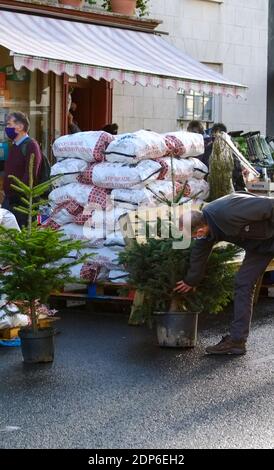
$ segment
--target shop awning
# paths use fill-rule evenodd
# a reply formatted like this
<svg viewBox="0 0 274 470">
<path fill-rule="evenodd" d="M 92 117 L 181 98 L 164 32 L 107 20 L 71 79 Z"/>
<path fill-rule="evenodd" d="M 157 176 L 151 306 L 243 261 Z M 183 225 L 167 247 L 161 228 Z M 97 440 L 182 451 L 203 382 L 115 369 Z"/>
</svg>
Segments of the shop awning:
<svg viewBox="0 0 274 470">
<path fill-rule="evenodd" d="M 24 66 L 31 71 L 38 69 L 45 73 L 52 71 L 59 75 L 65 72 L 70 76 L 92 77 L 96 79 L 115 80 L 122 83 L 127 82 L 133 85 L 138 84 L 145 86 L 151 86 L 180 89 L 187 91 L 211 92 L 218 94 L 238 96 L 243 94 L 245 87 L 240 84 L 227 80 L 221 75 L 187 55 L 157 34 L 140 32 L 129 30 L 50 18 L 10 12 L 0 11 L 0 44 L 10 50 L 14 58 L 14 64 L 17 70 Z"/>
</svg>

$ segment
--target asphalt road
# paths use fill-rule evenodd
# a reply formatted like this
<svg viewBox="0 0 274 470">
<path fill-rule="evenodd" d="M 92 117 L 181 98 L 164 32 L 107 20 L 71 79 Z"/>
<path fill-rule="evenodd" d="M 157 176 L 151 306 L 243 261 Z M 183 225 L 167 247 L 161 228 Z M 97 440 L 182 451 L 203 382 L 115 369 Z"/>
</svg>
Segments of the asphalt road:
<svg viewBox="0 0 274 470">
<path fill-rule="evenodd" d="M 199 345 L 193 350 L 162 349 L 157 346 L 154 332 L 142 327 L 129 327 L 125 316 L 117 313 L 109 314 L 103 313 L 97 314 L 67 310 L 62 313 L 62 320 L 58 325 L 61 331 L 56 337 L 56 356 L 53 365 L 23 365 L 20 348 L 0 348 L 0 448 L 41 448 L 138 449 L 147 448 L 151 449 L 248 448 L 274 448 L 274 334 L 273 301 L 266 299 L 258 305 L 246 356 L 236 357 L 210 357 L 205 355 L 204 350 L 207 345 L 216 342 L 226 330 L 227 316 L 204 318 L 200 321 Z"/>
</svg>

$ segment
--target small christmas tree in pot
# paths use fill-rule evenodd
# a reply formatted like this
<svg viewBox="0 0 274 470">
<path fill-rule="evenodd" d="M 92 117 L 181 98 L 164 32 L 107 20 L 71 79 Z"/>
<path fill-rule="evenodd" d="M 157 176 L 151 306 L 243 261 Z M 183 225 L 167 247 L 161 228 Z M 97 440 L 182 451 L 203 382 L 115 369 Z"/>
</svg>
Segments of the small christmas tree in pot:
<svg viewBox="0 0 274 470">
<path fill-rule="evenodd" d="M 120 256 L 120 262 L 124 264 L 129 274 L 129 284 L 138 291 L 141 300 L 136 308 L 132 312 L 130 319 L 130 324 L 141 324 L 147 322 L 150 326 L 154 317 L 157 325 L 157 336 L 159 345 L 167 347 L 192 347 L 196 345 L 197 337 L 197 331 L 198 313 L 205 311 L 212 313 L 218 313 L 232 300 L 235 269 L 234 263 L 230 263 L 235 257 L 239 249 L 232 245 L 214 249 L 208 262 L 205 276 L 201 284 L 196 290 L 184 295 L 176 294 L 174 290 L 177 282 L 183 280 L 187 272 L 189 265 L 191 246 L 186 249 L 179 249 L 174 243 L 179 241 L 177 237 L 173 238 L 176 232 L 174 226 L 171 231 L 172 221 L 168 222 L 170 228 L 169 237 L 164 238 L 160 236 L 159 227 L 163 228 L 163 222 L 158 218 L 155 237 L 148 234 L 144 243 L 138 243 L 137 239 L 132 239 L 124 252 Z M 150 234 L 154 232 L 150 225 Z"/>
<path fill-rule="evenodd" d="M 49 228 L 41 229 L 33 220 L 37 214 L 38 208 L 41 203 L 41 197 L 51 186 L 52 181 L 47 182 L 34 186 L 33 170 L 34 154 L 30 158 L 29 177 L 29 187 L 15 177 L 10 176 L 14 183 L 12 187 L 21 194 L 21 205 L 16 209 L 28 216 L 28 225 L 20 231 L 13 229 L 7 229 L 0 226 L 0 264 L 8 269 L 0 270 L 0 292 L 4 294 L 8 302 L 15 302 L 18 306 L 22 305 L 22 312 L 30 314 L 31 326 L 21 329 L 19 333 L 24 361 L 29 363 L 52 362 L 54 357 L 53 328 L 39 328 L 37 305 L 41 303 L 46 303 L 52 291 L 62 288 L 65 283 L 73 281 L 70 274 L 71 267 L 83 261 L 85 256 L 68 263 L 61 260 L 67 257 L 72 250 L 80 250 L 83 246 L 82 242 L 65 239 L 62 233 Z"/>
</svg>

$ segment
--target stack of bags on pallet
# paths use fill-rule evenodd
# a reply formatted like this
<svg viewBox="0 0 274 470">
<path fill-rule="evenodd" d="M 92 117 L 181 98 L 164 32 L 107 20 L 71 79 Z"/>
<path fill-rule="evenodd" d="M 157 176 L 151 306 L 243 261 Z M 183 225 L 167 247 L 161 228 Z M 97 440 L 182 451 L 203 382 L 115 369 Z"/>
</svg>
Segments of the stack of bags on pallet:
<svg viewBox="0 0 274 470">
<path fill-rule="evenodd" d="M 45 225 L 62 231 L 67 238 L 86 240 L 86 248 L 79 253 L 71 252 L 71 259 L 76 259 L 83 254 L 89 255 L 85 264 L 81 263 L 71 268 L 71 276 L 88 281 L 94 281 L 100 273 L 102 279 L 106 277 L 110 269 L 118 265 L 118 254 L 113 252 L 105 245 L 113 241 L 110 236 L 108 240 L 104 239 L 104 228 L 102 224 L 102 214 L 106 210 L 110 191 L 93 185 L 92 178 L 93 168 L 105 159 L 105 150 L 114 137 L 106 132 L 100 131 L 96 132 L 82 132 L 61 137 L 54 142 L 53 152 L 57 162 L 51 169 L 51 177 L 60 177 L 53 182 L 55 187 L 49 195 L 49 203 L 51 207 L 51 214 Z M 99 229 L 95 222 L 96 217 L 100 219 L 101 225 Z"/>
<path fill-rule="evenodd" d="M 53 145 L 53 152 L 58 162 L 52 167 L 52 176 L 61 175 L 49 197 L 49 201 L 52 207 L 52 215 L 46 224 L 61 230 L 69 237 L 87 240 L 87 251 L 92 255 L 84 266 L 75 267 L 73 274 L 90 281 L 97 279 L 121 282 L 128 275 L 118 267 L 118 253 L 126 246 L 119 228 L 119 217 L 141 206 L 159 206 L 158 196 L 164 195 L 171 200 L 174 189 L 172 174 L 175 181 L 175 193 L 184 192 L 185 196 L 193 197 L 197 195 L 202 201 L 208 197 L 208 185 L 204 178 L 208 172 L 207 167 L 194 157 L 204 153 L 204 144 L 202 135 L 182 131 L 164 134 L 141 130 L 137 132 L 114 137 L 104 132 L 83 132 L 58 138 Z M 78 256 L 75 252 L 72 256 Z"/>
<path fill-rule="evenodd" d="M 143 130 L 135 133 L 122 135 L 110 143 L 106 151 L 106 162 L 96 168 L 101 174 L 105 176 L 104 180 L 97 180 L 96 184 L 104 187 L 112 187 L 111 197 L 116 207 L 126 207 L 134 209 L 143 205 L 153 206 L 158 204 L 157 196 L 164 195 L 171 199 L 173 193 L 172 174 L 172 167 L 176 193 L 180 192 L 185 186 L 185 196 L 194 197 L 199 193 L 199 198 L 203 200 L 208 197 L 209 188 L 207 182 L 203 179 L 208 173 L 207 167 L 199 160 L 193 157 L 204 153 L 204 141 L 201 135 L 182 131 L 165 134 L 158 134 Z M 137 172 L 138 168 L 143 177 L 140 181 L 126 181 L 121 186 L 119 178 L 116 185 L 113 177 L 109 186 L 111 175 L 123 172 L 129 176 L 132 171 Z M 146 175 L 144 169 L 149 170 Z"/>
</svg>

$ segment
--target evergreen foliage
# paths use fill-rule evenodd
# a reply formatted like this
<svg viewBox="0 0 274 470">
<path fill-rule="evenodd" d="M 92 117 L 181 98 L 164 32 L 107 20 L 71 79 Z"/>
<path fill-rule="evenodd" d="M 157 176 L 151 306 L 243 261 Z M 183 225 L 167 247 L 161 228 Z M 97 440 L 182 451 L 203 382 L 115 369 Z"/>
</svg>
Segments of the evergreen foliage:
<svg viewBox="0 0 274 470">
<path fill-rule="evenodd" d="M 0 226 L 0 264 L 10 269 L 0 271 L 0 293 L 4 293 L 7 297 L 7 301 L 21 301 L 27 303 L 31 313 L 32 329 L 37 331 L 37 318 L 35 301 L 46 302 L 52 291 L 60 289 L 65 283 L 75 281 L 70 274 L 70 268 L 84 260 L 86 256 L 71 262 L 62 262 L 62 259 L 67 257 L 72 250 L 80 250 L 83 246 L 82 242 L 65 239 L 63 234 L 50 228 L 42 229 L 38 227 L 36 222 L 31 222 L 38 212 L 38 208 L 41 203 L 41 196 L 48 190 L 53 180 L 33 187 L 33 169 L 34 155 L 32 155 L 30 161 L 29 176 L 29 187 L 13 176 L 9 176 L 15 183 L 11 186 L 21 194 L 21 204 L 17 209 L 28 216 L 28 226 L 20 231 L 5 228 Z"/>
<path fill-rule="evenodd" d="M 233 141 L 236 146 L 245 158 L 249 159 L 248 152 L 248 148 L 246 139 L 243 137 L 236 137 L 238 138 L 234 138 Z"/>
<path fill-rule="evenodd" d="M 179 250 L 173 249 L 173 239 L 163 239 L 149 238 L 145 244 L 139 244 L 134 239 L 124 252 L 120 254 L 120 262 L 124 264 L 129 274 L 129 283 L 135 288 L 144 294 L 145 301 L 143 306 L 136 311 L 134 320 L 138 321 L 142 320 L 150 323 L 153 311 L 187 311 L 202 312 L 219 313 L 230 302 L 233 296 L 233 289 L 235 270 L 235 265 L 231 263 L 240 249 L 232 245 L 215 248 L 208 261 L 205 276 L 201 284 L 196 290 L 184 295 L 180 294 L 174 294 L 173 290 L 177 282 L 184 279 L 188 269 L 191 249 Z"/>
</svg>

